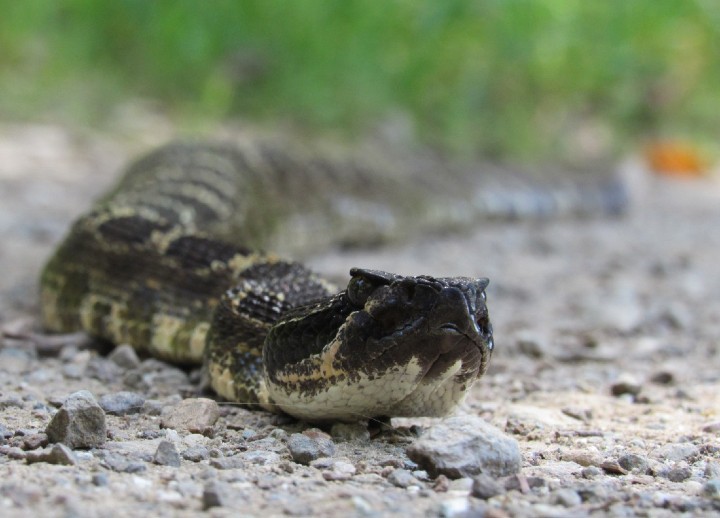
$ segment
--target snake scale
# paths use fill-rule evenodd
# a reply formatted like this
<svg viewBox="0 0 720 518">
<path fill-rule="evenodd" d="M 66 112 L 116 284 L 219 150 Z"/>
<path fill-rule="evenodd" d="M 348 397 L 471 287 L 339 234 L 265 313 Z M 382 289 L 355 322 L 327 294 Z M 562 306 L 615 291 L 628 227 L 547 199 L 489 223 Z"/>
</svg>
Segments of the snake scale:
<svg viewBox="0 0 720 518">
<path fill-rule="evenodd" d="M 133 163 L 116 187 L 76 221 L 41 275 L 41 306 L 45 328 L 57 332 L 84 331 L 117 344 L 127 343 L 154 356 L 181 364 L 203 363 L 212 388 L 224 398 L 313 421 L 344 420 L 398 416 L 441 416 L 451 411 L 486 368 L 494 346 L 485 293 L 487 278 L 406 276 L 354 267 L 347 286 L 340 291 L 303 265 L 263 250 L 289 251 L 335 245 L 376 244 L 407 235 L 430 236 L 451 229 L 472 226 L 483 218 L 551 214 L 557 212 L 616 212 L 623 207 L 622 191 L 615 182 L 582 182 L 577 179 L 549 188 L 495 172 L 412 155 L 392 159 L 364 150 L 352 152 L 276 139 L 247 137 L 232 143 L 181 142 L 168 144 Z"/>
</svg>

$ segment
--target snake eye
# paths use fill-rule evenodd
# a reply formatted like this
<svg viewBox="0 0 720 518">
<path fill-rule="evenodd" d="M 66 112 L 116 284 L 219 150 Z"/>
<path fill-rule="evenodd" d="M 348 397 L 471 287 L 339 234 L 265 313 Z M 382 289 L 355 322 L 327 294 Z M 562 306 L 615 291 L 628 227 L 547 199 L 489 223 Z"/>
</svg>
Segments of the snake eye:
<svg viewBox="0 0 720 518">
<path fill-rule="evenodd" d="M 353 277 L 348 285 L 346 293 L 349 300 L 354 306 L 363 307 L 369 296 L 374 290 L 375 286 L 367 280 L 361 277 Z"/>
</svg>

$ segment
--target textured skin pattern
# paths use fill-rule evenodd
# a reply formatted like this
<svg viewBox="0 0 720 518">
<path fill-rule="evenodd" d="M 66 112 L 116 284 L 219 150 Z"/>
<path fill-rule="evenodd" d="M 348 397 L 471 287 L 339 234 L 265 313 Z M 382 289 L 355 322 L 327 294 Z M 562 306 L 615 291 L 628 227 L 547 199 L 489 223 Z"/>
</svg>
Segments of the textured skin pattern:
<svg viewBox="0 0 720 518">
<path fill-rule="evenodd" d="M 483 217 L 512 217 L 528 213 L 541 217 L 550 212 L 618 212 L 625 201 L 616 184 L 560 183 L 556 190 L 536 189 L 529 183 L 513 186 L 515 198 L 504 195 L 502 178 L 411 156 L 400 160 L 344 154 L 331 149 L 312 149 L 285 142 L 249 139 L 231 145 L 171 144 L 132 164 L 117 187 L 76 222 L 41 275 L 41 301 L 45 327 L 58 333 L 81 329 L 117 344 L 126 343 L 164 359 L 181 363 L 205 362 L 213 389 L 226 398 L 315 420 L 401 415 L 441 415 L 447 413 L 485 369 L 492 350 L 492 334 L 484 298 L 485 279 L 408 277 L 356 269 L 346 290 L 339 292 L 304 266 L 261 251 L 274 248 L 289 251 L 335 243 L 354 246 L 471 225 Z"/>
</svg>

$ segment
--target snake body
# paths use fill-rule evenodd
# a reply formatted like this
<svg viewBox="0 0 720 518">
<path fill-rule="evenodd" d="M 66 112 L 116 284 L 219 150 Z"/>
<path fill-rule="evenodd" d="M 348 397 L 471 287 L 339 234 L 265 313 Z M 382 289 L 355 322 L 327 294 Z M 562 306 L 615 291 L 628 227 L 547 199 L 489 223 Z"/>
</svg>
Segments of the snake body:
<svg viewBox="0 0 720 518">
<path fill-rule="evenodd" d="M 267 139 L 248 138 L 232 144 L 174 143 L 155 151 L 131 165 L 116 188 L 78 219 L 49 261 L 41 276 L 41 306 L 45 328 L 61 333 L 80 329 L 117 344 L 126 343 L 160 358 L 179 363 L 204 363 L 213 389 L 222 397 L 313 421 L 346 420 L 384 416 L 443 415 L 449 412 L 486 368 L 494 346 L 485 297 L 486 278 L 406 276 L 355 268 L 345 289 L 339 291 L 303 265 L 262 250 L 294 250 L 331 243 L 351 245 L 382 242 L 415 230 L 426 234 L 474 224 L 481 217 L 517 214 L 527 210 L 542 215 L 551 207 L 613 211 L 620 207 L 614 187 L 604 193 L 574 184 L 562 195 L 536 188 L 531 210 L 511 200 L 491 175 L 479 175 L 469 167 L 451 167 L 433 160 L 389 159 L 365 153 L 350 154 Z"/>
</svg>

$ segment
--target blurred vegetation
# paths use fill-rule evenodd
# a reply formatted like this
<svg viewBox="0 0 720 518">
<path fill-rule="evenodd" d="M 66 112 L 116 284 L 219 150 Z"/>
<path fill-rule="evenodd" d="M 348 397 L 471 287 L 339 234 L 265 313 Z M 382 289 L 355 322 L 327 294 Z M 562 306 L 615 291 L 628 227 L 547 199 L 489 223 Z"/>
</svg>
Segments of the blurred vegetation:
<svg viewBox="0 0 720 518">
<path fill-rule="evenodd" d="M 210 124 L 234 118 L 296 125 L 306 131 L 333 132 L 348 136 L 366 134 L 384 125 L 405 127 L 416 140 L 445 149 L 505 157 L 566 156 L 584 147 L 615 151 L 644 137 L 662 134 L 713 141 L 720 129 L 718 110 L 720 98 L 720 2 L 713 0 L 307 0 L 294 2 L 285 0 L 0 0 L 0 118 L 55 120 L 101 127 L 112 124 L 113 107 L 134 99 L 149 100 L 178 125 Z"/>
</svg>

